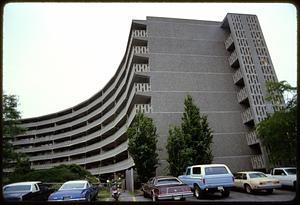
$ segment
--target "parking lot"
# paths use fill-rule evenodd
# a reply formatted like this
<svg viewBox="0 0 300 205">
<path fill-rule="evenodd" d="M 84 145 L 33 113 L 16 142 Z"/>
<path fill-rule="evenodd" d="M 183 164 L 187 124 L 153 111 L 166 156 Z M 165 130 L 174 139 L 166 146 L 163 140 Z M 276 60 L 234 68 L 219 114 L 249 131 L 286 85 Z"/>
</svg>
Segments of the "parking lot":
<svg viewBox="0 0 300 205">
<path fill-rule="evenodd" d="M 260 193 L 248 194 L 242 191 L 236 190 L 232 190 L 229 197 L 227 198 L 222 198 L 220 193 L 218 193 L 210 194 L 206 196 L 199 200 L 194 197 L 188 198 L 186 199 L 187 203 L 189 201 L 221 201 L 219 202 L 226 201 L 232 201 L 237 202 L 235 201 L 250 202 L 264 202 L 271 201 L 269 202 L 276 201 L 290 201 L 294 199 L 296 195 L 295 191 L 286 190 L 282 189 L 277 189 L 271 194 L 264 193 L 262 192 Z M 131 196 L 128 192 L 124 191 L 126 192 L 122 192 L 120 196 L 119 201 L 151 201 L 151 199 L 149 198 L 145 198 L 141 195 Z M 113 201 L 115 200 L 111 198 L 107 198 L 105 199 L 101 199 L 101 201 Z"/>
</svg>

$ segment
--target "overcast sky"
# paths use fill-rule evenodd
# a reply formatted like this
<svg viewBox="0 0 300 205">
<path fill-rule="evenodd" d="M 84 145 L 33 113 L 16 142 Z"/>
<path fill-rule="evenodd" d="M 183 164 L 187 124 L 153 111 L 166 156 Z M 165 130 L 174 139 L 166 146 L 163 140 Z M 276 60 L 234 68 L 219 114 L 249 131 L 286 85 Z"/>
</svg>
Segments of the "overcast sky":
<svg viewBox="0 0 300 205">
<path fill-rule="evenodd" d="M 21 112 L 23 118 L 35 117 L 60 111 L 76 105 L 90 97 L 103 88 L 115 73 L 124 55 L 132 19 L 146 20 L 146 16 L 168 17 L 203 20 L 222 21 L 227 13 L 241 13 L 257 15 L 267 44 L 278 79 L 287 81 L 296 87 L 296 9 L 292 4 L 244 4 L 164 3 L 78 3 L 74 4 L 68 3 L 11 3 L 6 5 L 4 9 L 3 38 L 3 89 L 5 94 L 16 94 L 19 98 L 19 104 L 18 108 Z"/>
</svg>

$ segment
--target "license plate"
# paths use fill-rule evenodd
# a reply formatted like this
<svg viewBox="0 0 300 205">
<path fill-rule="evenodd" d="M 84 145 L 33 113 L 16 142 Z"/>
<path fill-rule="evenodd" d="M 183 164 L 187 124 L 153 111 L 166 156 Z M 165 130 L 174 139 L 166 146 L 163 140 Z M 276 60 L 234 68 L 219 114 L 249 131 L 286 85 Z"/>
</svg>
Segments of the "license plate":
<svg viewBox="0 0 300 205">
<path fill-rule="evenodd" d="M 223 190 L 223 188 L 224 187 L 220 186 L 216 188 L 219 190 Z"/>
<path fill-rule="evenodd" d="M 72 197 L 68 196 L 65 196 L 64 195 L 63 200 L 68 200 Z"/>
<path fill-rule="evenodd" d="M 182 198 L 179 196 L 175 197 L 174 196 L 174 200 L 180 200 Z"/>
</svg>

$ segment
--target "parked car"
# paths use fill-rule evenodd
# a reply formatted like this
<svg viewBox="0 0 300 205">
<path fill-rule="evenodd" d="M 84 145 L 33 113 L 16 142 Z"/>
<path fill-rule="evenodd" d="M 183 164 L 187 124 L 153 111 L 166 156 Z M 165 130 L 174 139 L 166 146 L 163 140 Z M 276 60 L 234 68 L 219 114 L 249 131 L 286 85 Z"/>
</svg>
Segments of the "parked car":
<svg viewBox="0 0 300 205">
<path fill-rule="evenodd" d="M 280 188 L 281 186 L 279 180 L 269 177 L 265 174 L 261 172 L 255 171 L 246 171 L 244 172 L 238 172 L 234 174 L 235 178 L 234 185 L 237 188 L 244 189 L 247 193 L 251 193 L 254 191 L 266 190 L 268 193 L 272 193 L 274 188 Z"/>
<path fill-rule="evenodd" d="M 142 190 L 144 194 L 144 197 L 151 197 L 153 201 L 162 200 L 185 200 L 186 197 L 192 197 L 193 195 L 190 188 L 176 177 L 170 176 L 160 176 L 156 177 L 150 178 L 148 182 L 142 185 Z"/>
<path fill-rule="evenodd" d="M 194 193 L 194 194 L 198 199 L 202 197 L 202 195 L 209 192 L 212 193 L 217 192 L 221 192 L 223 197 L 228 197 L 230 194 L 230 190 L 234 184 L 234 178 L 230 170 L 226 165 L 222 164 L 207 164 L 205 165 L 196 165 L 187 167 L 185 174 L 178 177 L 178 178 L 190 187 Z"/>
<path fill-rule="evenodd" d="M 295 167 L 281 167 L 279 168 L 273 168 L 268 176 L 270 176 L 274 178 L 279 180 L 283 187 L 289 187 L 295 189 L 296 189 L 296 185 L 297 177 L 296 173 L 297 171 Z"/>
<path fill-rule="evenodd" d="M 39 181 L 33 181 L 31 182 L 22 182 L 5 185 L 3 188 L 3 196 L 6 201 L 47 201 L 47 200 L 49 196 L 54 190 L 50 189 L 45 185 Z"/>
<path fill-rule="evenodd" d="M 91 185 L 88 181 L 84 180 L 76 180 L 72 181 L 69 181 L 64 183 L 59 189 L 59 190 L 53 193 L 49 196 L 48 201 L 91 201 L 96 199 L 98 192 L 98 187 L 94 186 Z"/>
</svg>

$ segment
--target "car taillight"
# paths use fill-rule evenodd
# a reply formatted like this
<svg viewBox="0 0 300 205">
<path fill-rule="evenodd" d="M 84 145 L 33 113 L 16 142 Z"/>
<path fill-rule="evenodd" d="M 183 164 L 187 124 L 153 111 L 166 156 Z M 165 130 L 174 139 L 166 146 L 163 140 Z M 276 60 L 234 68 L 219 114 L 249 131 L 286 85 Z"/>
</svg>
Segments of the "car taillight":
<svg viewBox="0 0 300 205">
<path fill-rule="evenodd" d="M 190 187 L 186 186 L 186 188 L 185 186 L 183 190 L 186 192 L 187 192 L 191 191 Z"/>
</svg>

